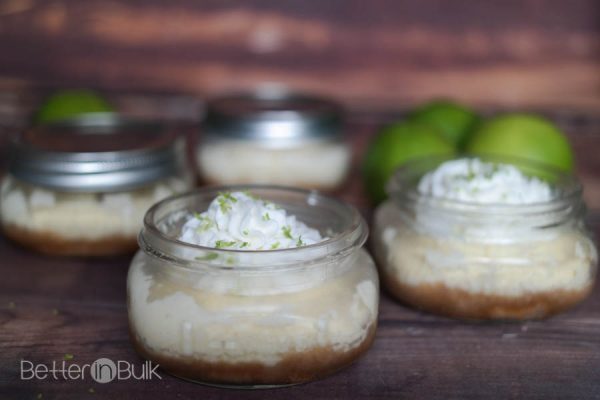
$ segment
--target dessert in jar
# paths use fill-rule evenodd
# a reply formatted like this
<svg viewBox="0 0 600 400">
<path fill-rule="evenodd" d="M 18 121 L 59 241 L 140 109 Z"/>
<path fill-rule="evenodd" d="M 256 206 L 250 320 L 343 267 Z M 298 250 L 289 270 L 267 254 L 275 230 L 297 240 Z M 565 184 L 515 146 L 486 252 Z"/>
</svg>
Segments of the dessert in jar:
<svg viewBox="0 0 600 400">
<path fill-rule="evenodd" d="M 390 198 L 376 210 L 374 246 L 383 282 L 391 294 L 409 305 L 438 314 L 467 319 L 521 319 L 542 318 L 562 311 L 583 300 L 591 291 L 596 274 L 597 250 L 583 224 L 584 208 L 579 185 L 574 178 L 544 166 L 514 159 L 488 158 L 434 159 L 416 161 L 397 170 L 388 185 Z"/>
<path fill-rule="evenodd" d="M 146 215 L 140 238 L 140 250 L 133 260 L 128 274 L 128 307 L 131 337 L 137 351 L 144 357 L 160 364 L 163 369 L 177 376 L 207 384 L 258 387 L 293 384 L 314 380 L 330 374 L 351 363 L 366 351 L 374 340 L 378 311 L 378 277 L 373 261 L 362 247 L 367 237 L 367 227 L 357 210 L 346 204 L 313 191 L 266 186 L 254 186 L 202 190 L 169 198 L 152 207 Z"/>
<path fill-rule="evenodd" d="M 214 99 L 208 103 L 203 128 L 202 138 L 197 149 L 197 163 L 200 176 L 205 182 L 215 184 L 244 184 L 248 183 L 277 184 L 326 190 L 334 190 L 343 183 L 347 175 L 351 159 L 351 151 L 343 136 L 340 107 L 335 103 L 323 98 L 278 91 L 264 91 L 251 94 L 230 95 Z"/>
<path fill-rule="evenodd" d="M 27 247 L 47 254 L 93 256 L 134 252 L 137 248 L 137 237 L 146 211 L 154 203 L 173 194 L 182 192 L 190 188 L 191 180 L 185 171 L 182 144 L 175 135 L 156 123 L 131 120 L 109 113 L 98 113 L 59 123 L 33 128 L 22 133 L 13 144 L 7 172 L 3 179 L 0 190 L 0 211 L 2 230 L 7 237 Z"/>
</svg>

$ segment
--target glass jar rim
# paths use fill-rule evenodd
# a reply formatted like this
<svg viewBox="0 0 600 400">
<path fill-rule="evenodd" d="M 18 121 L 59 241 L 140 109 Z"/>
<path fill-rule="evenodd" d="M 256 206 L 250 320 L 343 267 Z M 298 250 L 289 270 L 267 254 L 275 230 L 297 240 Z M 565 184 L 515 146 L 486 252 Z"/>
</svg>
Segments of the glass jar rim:
<svg viewBox="0 0 600 400">
<path fill-rule="evenodd" d="M 319 262 L 323 258 L 346 254 L 349 250 L 361 247 L 366 241 L 368 234 L 368 226 L 359 211 L 353 206 L 343 201 L 324 194 L 317 190 L 311 190 L 275 185 L 245 185 L 213 186 L 202 188 L 171 196 L 153 205 L 146 213 L 144 217 L 144 225 L 139 235 L 138 240 L 141 249 L 152 254 L 189 267 L 199 266 L 207 266 L 231 270 L 240 270 L 249 271 L 253 270 L 266 271 L 276 269 L 301 267 L 298 261 L 290 261 L 284 256 L 295 255 L 302 265 Z M 160 218 L 158 214 L 170 205 L 200 197 L 214 199 L 219 193 L 232 191 L 267 191 L 294 196 L 306 199 L 306 205 L 310 207 L 317 207 L 324 202 L 335 206 L 347 220 L 345 228 L 324 240 L 314 244 L 293 248 L 266 250 L 221 249 L 185 242 L 168 235 L 159 228 L 160 221 L 178 211 L 172 210 Z M 249 256 L 261 258 L 268 262 L 270 258 L 279 258 L 283 256 L 284 261 L 267 265 L 231 265 L 221 262 L 229 256 Z M 217 254 L 213 260 L 174 256 L 165 250 L 170 247 L 194 253 Z"/>
<path fill-rule="evenodd" d="M 574 202 L 581 202 L 583 189 L 580 183 L 574 175 L 550 165 L 517 157 L 490 155 L 439 155 L 441 156 L 425 157 L 412 160 L 398 168 L 387 183 L 386 190 L 390 198 L 400 202 L 417 203 L 453 213 L 466 214 L 522 215 L 523 216 L 558 212 L 572 207 Z M 443 162 L 462 158 L 479 159 L 486 162 L 510 164 L 524 170 L 535 171 L 553 179 L 550 185 L 560 188 L 557 196 L 549 201 L 520 204 L 492 203 L 482 203 L 443 198 L 429 194 L 419 193 L 416 187 L 421 177 L 432 170 Z"/>
</svg>

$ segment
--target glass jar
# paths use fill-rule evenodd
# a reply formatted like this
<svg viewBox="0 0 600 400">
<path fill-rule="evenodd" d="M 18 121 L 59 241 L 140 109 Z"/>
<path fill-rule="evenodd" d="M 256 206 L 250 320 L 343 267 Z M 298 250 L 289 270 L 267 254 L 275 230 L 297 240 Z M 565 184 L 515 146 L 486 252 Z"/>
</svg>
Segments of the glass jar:
<svg viewBox="0 0 600 400">
<path fill-rule="evenodd" d="M 207 106 L 202 139 L 197 147 L 197 163 L 200 176 L 206 183 L 223 185 L 252 183 L 277 184 L 325 190 L 337 189 L 346 179 L 351 160 L 351 150 L 342 133 L 341 107 L 333 102 L 319 97 L 279 91 L 261 91 L 255 93 L 224 96 L 210 101 Z"/>
<path fill-rule="evenodd" d="M 421 194 L 416 189 L 420 178 L 448 159 L 432 158 L 410 163 L 396 171 L 388 185 L 389 199 L 377 208 L 374 219 L 374 247 L 382 281 L 392 295 L 409 305 L 434 313 L 464 319 L 529 319 L 546 317 L 560 312 L 582 301 L 592 289 L 596 273 L 597 251 L 583 222 L 585 209 L 582 199 L 580 186 L 574 178 L 544 166 L 514 159 L 487 158 L 488 161 L 514 164 L 527 174 L 543 178 L 553 185 L 557 197 L 550 202 L 525 205 L 479 204 L 437 198 Z"/>
<path fill-rule="evenodd" d="M 141 227 L 145 211 L 154 203 L 173 194 L 188 190 L 191 184 L 190 175 L 185 171 L 182 143 L 174 133 L 155 123 L 130 120 L 110 113 L 99 113 L 63 122 L 31 129 L 25 132 L 14 142 L 7 173 L 0 188 L 0 217 L 4 234 L 9 238 L 27 247 L 47 254 L 91 256 L 118 254 L 132 252 L 137 248 L 136 237 Z"/>
<path fill-rule="evenodd" d="M 369 348 L 374 338 L 377 321 L 379 295 L 377 273 L 372 259 L 362 247 L 367 237 L 367 226 L 356 209 L 342 202 L 314 192 L 265 186 L 205 189 L 169 198 L 152 207 L 146 215 L 139 239 L 141 249 L 132 261 L 128 277 L 128 307 L 131 337 L 138 354 L 160 364 L 163 369 L 176 376 L 208 384 L 257 387 L 294 384 L 318 379 L 350 364 Z M 328 238 L 323 242 L 298 248 L 258 251 L 225 250 L 192 245 L 178 240 L 182 225 L 196 212 L 203 212 L 219 192 L 244 190 L 279 205 Z"/>
</svg>

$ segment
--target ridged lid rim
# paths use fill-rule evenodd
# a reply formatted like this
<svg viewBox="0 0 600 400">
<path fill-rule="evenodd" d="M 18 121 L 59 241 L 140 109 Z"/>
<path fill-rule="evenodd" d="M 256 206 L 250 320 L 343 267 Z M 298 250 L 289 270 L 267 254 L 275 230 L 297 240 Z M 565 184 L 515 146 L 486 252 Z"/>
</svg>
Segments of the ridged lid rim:
<svg viewBox="0 0 600 400">
<path fill-rule="evenodd" d="M 149 121 L 126 117 L 113 113 L 91 113 L 83 116 L 56 123 L 34 127 L 21 133 L 13 142 L 7 171 L 17 178 L 31 184 L 64 191 L 85 192 L 112 191 L 138 187 L 177 173 L 180 166 L 178 154 L 182 154 L 182 144 L 174 131 L 157 121 Z M 113 134 L 117 140 L 119 135 L 133 130 L 153 135 L 154 145 L 148 146 L 143 143 L 133 148 L 118 150 L 118 143 L 115 148 L 107 151 L 73 151 L 43 148 L 28 140 L 28 133 L 46 135 L 67 130 L 75 135 L 98 134 Z"/>
</svg>

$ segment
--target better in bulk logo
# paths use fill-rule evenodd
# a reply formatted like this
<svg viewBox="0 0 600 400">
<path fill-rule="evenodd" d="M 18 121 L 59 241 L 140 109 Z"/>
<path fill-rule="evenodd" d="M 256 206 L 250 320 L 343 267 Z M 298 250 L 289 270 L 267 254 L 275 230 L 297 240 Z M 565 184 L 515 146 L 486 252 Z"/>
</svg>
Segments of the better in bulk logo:
<svg viewBox="0 0 600 400">
<path fill-rule="evenodd" d="M 155 378 L 162 379 L 157 370 L 160 366 L 149 361 L 145 361 L 142 365 L 135 365 L 127 361 L 120 360 L 114 361 L 108 358 L 100 358 L 89 364 L 68 363 L 67 360 L 73 359 L 72 355 L 66 355 L 64 360 L 58 362 L 53 360 L 50 364 L 40 363 L 36 364 L 30 361 L 21 359 L 20 364 L 20 376 L 21 380 L 31 380 L 35 379 L 40 380 L 52 379 L 57 380 L 83 380 L 90 376 L 95 381 L 102 384 L 110 382 L 114 380 L 150 380 Z"/>
</svg>

